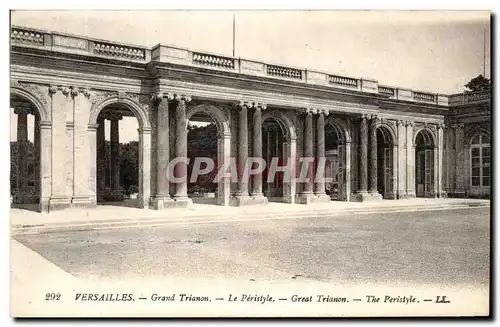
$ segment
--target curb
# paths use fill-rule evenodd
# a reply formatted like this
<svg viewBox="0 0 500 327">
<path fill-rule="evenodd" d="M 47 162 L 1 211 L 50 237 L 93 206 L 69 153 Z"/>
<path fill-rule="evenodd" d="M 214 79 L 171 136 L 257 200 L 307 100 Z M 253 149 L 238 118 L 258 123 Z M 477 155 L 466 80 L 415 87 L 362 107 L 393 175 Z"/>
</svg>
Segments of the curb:
<svg viewBox="0 0 500 327">
<path fill-rule="evenodd" d="M 490 203 L 470 203 L 468 204 L 458 203 L 456 204 L 445 204 L 417 205 L 394 207 L 364 208 L 345 208 L 341 210 L 321 209 L 304 210 L 292 212 L 245 213 L 234 215 L 227 214 L 225 215 L 216 214 L 210 215 L 192 215 L 172 217 L 157 217 L 129 218 L 89 221 L 81 221 L 58 223 L 59 222 L 51 223 L 31 225 L 19 224 L 11 226 L 11 235 L 23 235 L 43 233 L 88 231 L 122 229 L 137 227 L 157 227 L 173 225 L 207 224 L 218 223 L 244 222 L 270 220 L 296 219 L 311 218 L 319 218 L 370 214 L 379 213 L 413 212 L 418 211 L 428 211 L 483 208 L 490 207 Z"/>
</svg>

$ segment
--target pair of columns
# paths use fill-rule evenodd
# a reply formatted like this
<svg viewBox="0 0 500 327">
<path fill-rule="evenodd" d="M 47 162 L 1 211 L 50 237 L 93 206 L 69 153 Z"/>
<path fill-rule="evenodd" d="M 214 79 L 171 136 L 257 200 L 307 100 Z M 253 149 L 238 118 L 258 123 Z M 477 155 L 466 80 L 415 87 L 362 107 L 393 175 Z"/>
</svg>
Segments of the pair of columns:
<svg viewBox="0 0 500 327">
<path fill-rule="evenodd" d="M 16 203 L 26 203 L 35 199 L 28 199 L 29 192 L 28 187 L 28 142 L 27 119 L 28 115 L 33 114 L 35 118 L 34 148 L 35 150 L 34 180 L 35 196 L 38 196 L 40 192 L 39 171 L 40 156 L 39 152 L 40 136 L 40 124 L 39 117 L 35 115 L 33 109 L 28 107 L 17 107 L 14 111 L 17 116 L 17 182 L 16 180 L 17 190 L 15 198 Z"/>
<path fill-rule="evenodd" d="M 378 192 L 377 187 L 377 130 L 378 118 L 374 115 L 366 115 L 362 114 L 360 122 L 359 147 L 359 180 L 358 178 L 359 186 L 358 193 L 362 198 L 359 200 L 364 200 L 366 195 L 370 195 L 374 198 L 381 198 L 381 196 Z M 370 185 L 368 185 L 368 176 L 369 178 Z"/>
<path fill-rule="evenodd" d="M 319 178 L 314 184 L 315 174 L 315 170 L 318 169 L 318 165 L 325 161 L 325 117 L 330 113 L 326 110 L 308 109 L 304 109 L 305 117 L 304 151 L 304 157 L 309 158 L 315 158 L 316 168 L 313 165 L 309 164 L 306 176 L 309 182 L 305 183 L 301 195 L 309 195 L 314 194 L 320 196 L 326 195 L 325 190 L 325 184 L 322 178 Z M 313 116 L 315 116 L 316 122 L 316 152 L 313 145 Z"/>
<path fill-rule="evenodd" d="M 246 199 L 251 197 L 255 199 L 263 199 L 262 184 L 263 181 L 262 174 L 256 174 L 252 175 L 252 187 L 250 193 L 249 192 L 248 181 L 243 179 L 244 172 L 247 162 L 249 153 L 248 140 L 248 110 L 253 108 L 253 139 L 252 156 L 258 158 L 262 158 L 263 153 L 262 152 L 262 111 L 267 108 L 266 104 L 250 101 L 242 101 L 239 103 L 238 130 L 238 183 L 237 187 L 236 198 L 241 199 Z"/>
<path fill-rule="evenodd" d="M 183 95 L 168 93 L 157 93 L 152 96 L 152 101 L 157 110 L 157 126 L 156 130 L 157 134 L 156 147 L 156 167 L 157 165 L 156 178 L 157 189 L 153 204 L 154 209 L 160 209 L 171 206 L 183 206 L 192 201 L 188 197 L 187 192 L 188 188 L 187 181 L 187 132 L 186 103 L 191 101 L 190 95 Z M 175 155 L 176 160 L 172 162 L 175 166 L 174 176 L 169 176 L 170 172 L 169 166 L 170 160 L 170 138 L 169 105 L 171 103 L 175 104 Z M 175 193 L 171 198 L 170 193 L 170 180 L 172 177 L 181 178 L 181 180 L 175 183 Z"/>
<path fill-rule="evenodd" d="M 110 200 L 121 200 L 120 179 L 120 160 L 119 155 L 120 155 L 119 132 L 119 122 L 123 117 L 119 114 L 111 112 L 99 116 L 98 120 L 97 137 L 98 149 L 97 164 L 98 170 L 97 174 L 98 186 L 98 192 L 99 200 L 103 200 L 104 197 Z M 106 119 L 110 120 L 110 143 L 111 147 L 110 160 L 110 184 L 111 194 L 104 194 L 107 178 L 106 174 L 105 157 L 106 152 L 105 141 L 105 121 Z"/>
</svg>

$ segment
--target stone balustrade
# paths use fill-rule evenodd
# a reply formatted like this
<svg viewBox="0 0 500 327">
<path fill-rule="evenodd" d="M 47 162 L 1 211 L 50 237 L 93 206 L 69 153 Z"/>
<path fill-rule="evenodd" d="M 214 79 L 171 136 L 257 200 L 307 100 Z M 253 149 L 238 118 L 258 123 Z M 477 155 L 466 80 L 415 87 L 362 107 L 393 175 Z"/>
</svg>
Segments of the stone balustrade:
<svg viewBox="0 0 500 327">
<path fill-rule="evenodd" d="M 379 86 L 378 89 L 378 93 L 386 95 L 389 95 L 391 97 L 395 96 L 396 92 L 394 91 L 397 91 L 393 88 L 385 86 Z"/>
<path fill-rule="evenodd" d="M 454 94 L 449 96 L 449 105 L 462 105 L 470 103 L 481 102 L 486 101 L 490 101 L 490 92 L 488 91 L 480 91 L 478 92 L 462 93 L 458 94 Z"/>
<path fill-rule="evenodd" d="M 337 75 L 333 75 L 317 71 L 267 64 L 259 61 L 205 53 L 171 46 L 157 45 L 151 49 L 147 48 L 94 39 L 78 36 L 54 33 L 23 27 L 12 26 L 11 31 L 11 42 L 13 46 L 29 47 L 34 46 L 46 48 L 50 51 L 57 51 L 118 59 L 123 60 L 147 63 L 153 61 L 192 66 L 205 66 L 210 69 L 221 70 L 230 70 L 236 73 L 264 77 L 270 77 L 314 85 L 320 85 L 335 88 L 342 88 L 359 92 L 385 95 L 397 100 L 436 104 L 446 106 L 450 106 L 489 100 L 491 94 L 482 92 L 469 93 L 465 94 L 445 95 L 414 91 L 409 89 L 379 85 L 376 80 L 355 78 Z"/>
<path fill-rule="evenodd" d="M 219 67 L 223 68 L 234 69 L 235 67 L 234 58 L 232 58 L 207 54 L 193 52 L 193 63 L 196 64 L 214 67 Z"/>
<path fill-rule="evenodd" d="M 358 80 L 354 78 L 345 77 L 336 75 L 329 75 L 328 78 L 330 84 L 332 84 L 356 88 L 358 87 Z"/>
<path fill-rule="evenodd" d="M 413 92 L 413 98 L 415 101 L 424 102 L 429 102 L 433 103 L 436 101 L 435 94 L 419 92 Z"/>
<path fill-rule="evenodd" d="M 17 43 L 30 45 L 34 45 L 43 46 L 44 44 L 44 34 L 36 31 L 24 29 L 13 28 L 11 31 L 11 42 L 13 43 Z"/>
<path fill-rule="evenodd" d="M 137 60 L 145 60 L 145 50 L 143 49 L 130 47 L 119 45 L 112 44 L 108 43 L 94 42 L 93 50 L 95 54 L 105 55 L 107 56 L 121 58 Z"/>
<path fill-rule="evenodd" d="M 271 76 L 284 77 L 284 78 L 302 80 L 302 70 L 291 68 L 281 66 L 271 65 L 267 65 L 267 74 Z"/>
</svg>

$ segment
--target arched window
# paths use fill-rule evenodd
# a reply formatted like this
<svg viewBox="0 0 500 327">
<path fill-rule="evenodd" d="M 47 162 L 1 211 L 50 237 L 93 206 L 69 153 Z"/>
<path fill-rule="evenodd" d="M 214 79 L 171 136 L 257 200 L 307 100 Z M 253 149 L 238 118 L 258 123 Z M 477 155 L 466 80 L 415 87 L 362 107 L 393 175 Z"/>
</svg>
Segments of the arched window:
<svg viewBox="0 0 500 327">
<path fill-rule="evenodd" d="M 490 137 L 484 134 L 478 134 L 472 138 L 471 143 L 470 151 L 471 167 L 471 178 L 470 182 L 472 188 L 483 187 L 490 187 Z"/>
</svg>

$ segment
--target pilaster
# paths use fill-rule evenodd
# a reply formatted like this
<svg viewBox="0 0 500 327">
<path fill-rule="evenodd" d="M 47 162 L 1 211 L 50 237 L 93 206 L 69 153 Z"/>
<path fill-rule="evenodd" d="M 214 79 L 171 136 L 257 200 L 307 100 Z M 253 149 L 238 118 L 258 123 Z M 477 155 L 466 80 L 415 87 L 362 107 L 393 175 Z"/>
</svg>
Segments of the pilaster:
<svg viewBox="0 0 500 327">
<path fill-rule="evenodd" d="M 464 179 L 464 164 L 465 160 L 464 147 L 464 123 L 458 123 L 453 126 L 455 130 L 455 147 L 456 155 L 455 178 L 455 187 L 454 194 L 460 196 L 465 196 Z"/>
<path fill-rule="evenodd" d="M 49 202 L 49 211 L 58 210 L 66 208 L 70 205 L 70 200 L 67 194 L 67 185 L 66 181 L 67 175 L 65 151 L 67 141 L 66 132 L 66 124 L 67 112 L 73 108 L 66 108 L 72 104 L 67 98 L 71 96 L 69 87 L 52 86 L 48 89 L 51 96 L 51 112 L 52 122 L 51 137 L 52 181 L 51 196 Z"/>
<path fill-rule="evenodd" d="M 71 202 L 74 206 L 88 206 L 92 205 L 92 198 L 89 189 L 91 163 L 89 160 L 90 152 L 88 129 L 88 124 L 91 102 L 89 101 L 90 93 L 89 89 L 81 89 L 73 88 L 71 93 L 73 97 L 73 139 L 72 137 L 73 149 L 73 194 Z"/>
<path fill-rule="evenodd" d="M 414 122 L 409 120 L 406 124 L 406 191 L 405 198 L 416 198 L 415 187 L 415 166 L 414 162 L 415 158 L 415 146 L 413 142 L 414 126 Z"/>
</svg>

